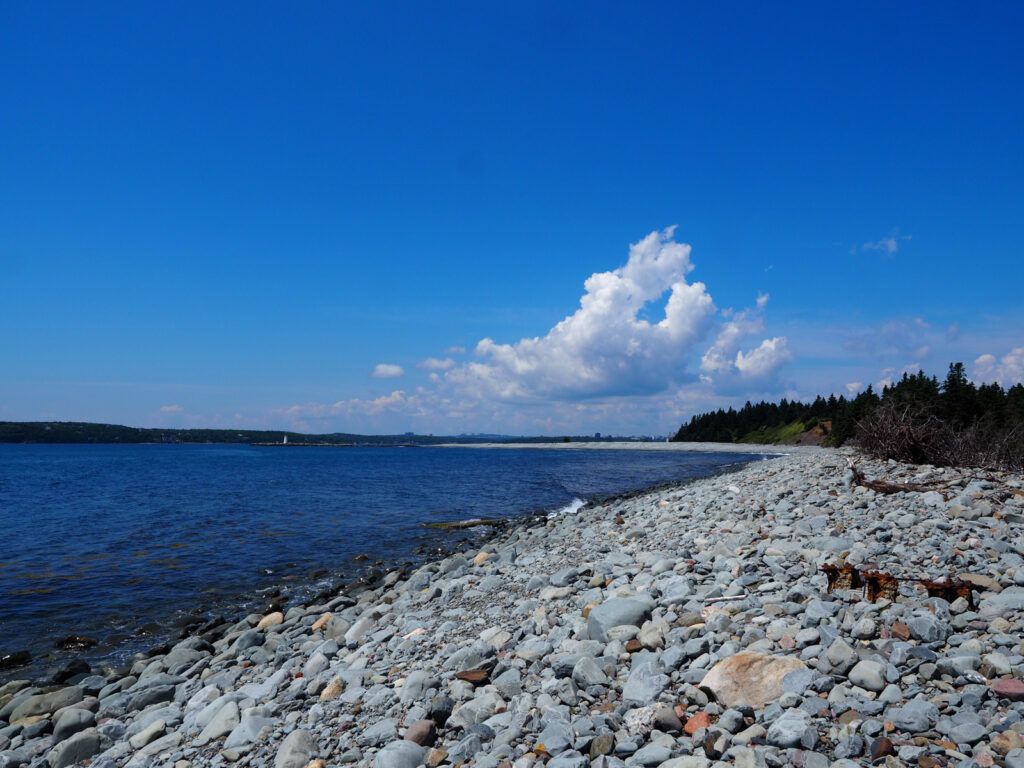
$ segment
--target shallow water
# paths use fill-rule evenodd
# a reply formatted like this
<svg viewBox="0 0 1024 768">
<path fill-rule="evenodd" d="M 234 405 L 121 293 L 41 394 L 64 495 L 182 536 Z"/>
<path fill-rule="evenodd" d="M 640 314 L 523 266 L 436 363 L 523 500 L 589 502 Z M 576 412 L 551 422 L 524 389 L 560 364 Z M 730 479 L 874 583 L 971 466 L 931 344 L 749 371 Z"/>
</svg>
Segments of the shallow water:
<svg viewBox="0 0 1024 768">
<path fill-rule="evenodd" d="M 39 674 L 70 657 L 53 649 L 56 639 L 77 633 L 101 641 L 85 658 L 115 660 L 177 634 L 175 615 L 220 612 L 230 617 L 270 602 L 261 591 L 280 586 L 294 601 L 319 586 L 351 580 L 369 565 L 354 558 L 363 553 L 386 566 L 422 560 L 439 549 L 484 533 L 479 529 L 456 533 L 424 529 L 424 523 L 475 518 L 508 517 L 559 509 L 573 501 L 707 475 L 759 455 L 601 450 L 430 448 L 284 448 L 211 445 L 0 445 L 0 655 L 27 648 L 36 660 L 29 669 L 0 671 L 0 678 Z"/>
</svg>

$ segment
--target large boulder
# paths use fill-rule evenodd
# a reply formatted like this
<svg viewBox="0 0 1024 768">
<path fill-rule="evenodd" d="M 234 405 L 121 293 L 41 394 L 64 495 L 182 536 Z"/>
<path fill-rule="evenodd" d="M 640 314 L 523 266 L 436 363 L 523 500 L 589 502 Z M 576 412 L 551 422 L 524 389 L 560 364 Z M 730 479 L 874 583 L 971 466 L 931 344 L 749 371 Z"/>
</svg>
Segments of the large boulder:
<svg viewBox="0 0 1024 768">
<path fill-rule="evenodd" d="M 743 651 L 720 661 L 705 675 L 700 686 L 711 691 L 720 703 L 728 707 L 747 705 L 757 708 L 762 708 L 778 699 L 783 692 L 782 683 L 787 673 L 808 668 L 800 659 L 790 656 L 774 656 L 748 651 Z"/>
<path fill-rule="evenodd" d="M 28 697 L 10 713 L 10 722 L 12 723 L 23 718 L 49 714 L 82 701 L 84 697 L 83 689 L 79 686 L 71 686 L 50 693 L 38 694 Z"/>
</svg>

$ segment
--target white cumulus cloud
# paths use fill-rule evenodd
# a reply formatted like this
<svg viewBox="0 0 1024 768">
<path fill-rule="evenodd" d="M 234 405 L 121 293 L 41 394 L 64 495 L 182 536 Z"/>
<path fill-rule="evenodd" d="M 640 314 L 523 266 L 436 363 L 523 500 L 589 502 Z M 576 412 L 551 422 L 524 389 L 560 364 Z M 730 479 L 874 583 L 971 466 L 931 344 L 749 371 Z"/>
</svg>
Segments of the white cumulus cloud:
<svg viewBox="0 0 1024 768">
<path fill-rule="evenodd" d="M 732 313 L 728 320 L 720 326 L 713 343 L 705 352 L 701 360 L 700 367 L 706 381 L 710 383 L 728 384 L 735 378 L 764 381 L 774 375 L 782 364 L 791 358 L 786 337 L 776 337 L 765 339 L 757 346 L 747 351 L 740 348 L 745 339 L 764 330 L 764 312 L 769 299 L 767 293 L 757 296 L 755 307 Z"/>
<path fill-rule="evenodd" d="M 1000 359 L 991 354 L 983 354 L 976 359 L 974 365 L 976 379 L 983 382 L 997 382 L 1005 387 L 1024 382 L 1024 346 L 1013 348 Z"/>
<path fill-rule="evenodd" d="M 417 367 L 427 372 L 426 382 L 411 395 L 398 390 L 382 397 L 295 405 L 282 411 L 293 423 L 340 424 L 343 429 L 372 428 L 379 424 L 415 425 L 428 431 L 461 429 L 551 434 L 567 430 L 636 429 L 635 424 L 671 422 L 701 406 L 721 405 L 737 394 L 771 397 L 784 390 L 776 374 L 791 356 L 786 337 L 764 335 L 768 295 L 759 295 L 750 309 L 718 311 L 705 283 L 687 280 L 693 268 L 690 245 L 675 241 L 675 227 L 651 233 L 629 247 L 625 263 L 612 270 L 592 273 L 584 282 L 577 308 L 541 335 L 506 342 L 487 337 L 478 342 L 471 358 L 460 360 L 462 348 L 448 348 L 445 357 L 421 359 Z M 374 372 L 375 376 L 396 376 L 404 373 L 398 365 L 380 364 Z"/>
<path fill-rule="evenodd" d="M 652 233 L 630 247 L 627 264 L 611 271 L 592 274 L 585 282 L 579 308 L 540 337 L 526 338 L 510 344 L 484 338 L 475 347 L 479 361 L 452 368 L 445 381 L 479 397 L 503 400 L 580 399 L 603 396 L 648 394 L 665 390 L 673 382 L 693 378 L 686 371 L 686 357 L 709 328 L 716 308 L 703 282 L 688 283 L 685 276 L 691 271 L 690 246 L 674 241 L 674 227 Z M 668 294 L 662 317 L 654 322 L 640 317 L 641 310 Z"/>
<path fill-rule="evenodd" d="M 384 363 L 379 363 L 374 368 L 371 375 L 376 378 L 396 378 L 404 375 L 404 370 L 400 365 Z"/>
<path fill-rule="evenodd" d="M 746 354 L 741 350 L 737 352 L 735 365 L 741 376 L 752 378 L 762 378 L 774 373 L 782 363 L 789 359 L 790 355 L 785 337 L 776 337 L 763 340 L 760 345 Z"/>
</svg>

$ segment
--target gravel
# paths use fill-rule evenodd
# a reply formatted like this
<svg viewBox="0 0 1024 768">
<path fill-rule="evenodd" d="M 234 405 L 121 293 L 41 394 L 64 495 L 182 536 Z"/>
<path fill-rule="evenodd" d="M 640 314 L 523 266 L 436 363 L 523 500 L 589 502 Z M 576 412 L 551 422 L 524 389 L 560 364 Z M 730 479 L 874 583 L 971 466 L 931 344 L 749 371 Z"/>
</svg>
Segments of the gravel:
<svg viewBox="0 0 1024 768">
<path fill-rule="evenodd" d="M 504 532 L 490 541 L 353 593 L 328 596 L 321 603 L 252 615 L 212 636 L 187 638 L 162 653 L 135 657 L 129 670 L 79 673 L 50 689 L 15 680 L 0 686 L 0 768 L 60 768 L 89 761 L 94 768 L 267 766 L 297 768 L 349 765 L 409 768 L 472 764 L 481 768 L 628 768 L 704 768 L 719 764 L 756 767 L 861 765 L 1024 766 L 1024 482 L 1020 476 L 873 462 L 846 450 L 805 449 L 720 476 L 600 504 Z M 896 592 L 871 603 L 859 589 L 829 589 L 820 566 L 844 564 L 897 577 Z M 869 477 L 928 485 L 928 490 L 881 494 L 852 483 L 851 460 Z M 928 595 L 917 580 L 969 579 L 970 596 Z"/>
</svg>

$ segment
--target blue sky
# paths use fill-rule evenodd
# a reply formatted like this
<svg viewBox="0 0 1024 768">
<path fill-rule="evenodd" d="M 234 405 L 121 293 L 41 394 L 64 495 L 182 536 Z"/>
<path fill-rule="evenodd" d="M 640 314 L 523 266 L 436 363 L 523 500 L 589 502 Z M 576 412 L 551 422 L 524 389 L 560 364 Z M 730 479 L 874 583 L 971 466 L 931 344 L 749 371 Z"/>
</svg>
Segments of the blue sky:
<svg viewBox="0 0 1024 768">
<path fill-rule="evenodd" d="M 975 378 L 1013 382 L 1023 377 L 1024 56 L 1018 45 L 1024 10 L 1019 4 L 700 4 L 511 4 L 248 4 L 8 3 L 0 7 L 0 328 L 0 419 L 94 420 L 142 425 L 262 427 L 380 432 L 668 432 L 692 412 L 753 397 L 808 396 L 879 382 L 917 364 L 940 374 L 950 360 L 964 360 Z M 677 295 L 675 319 L 664 323 L 667 296 Z"/>
</svg>

